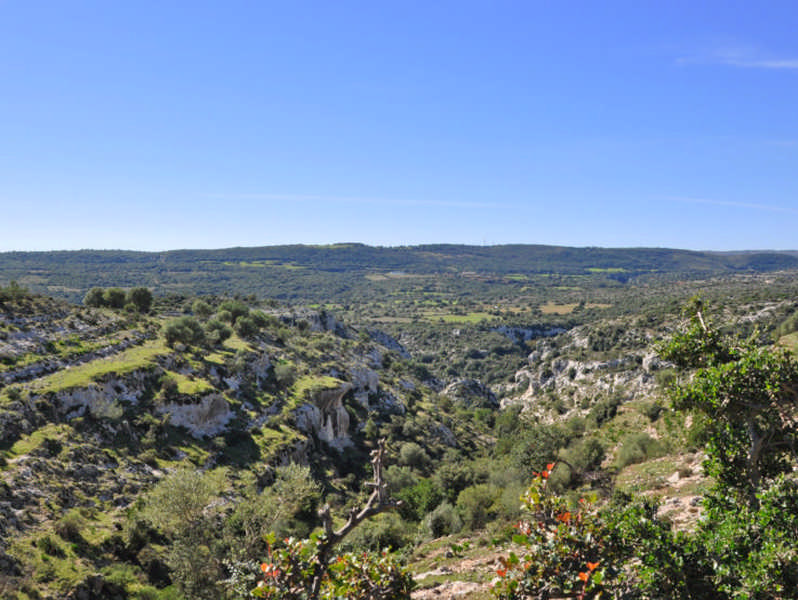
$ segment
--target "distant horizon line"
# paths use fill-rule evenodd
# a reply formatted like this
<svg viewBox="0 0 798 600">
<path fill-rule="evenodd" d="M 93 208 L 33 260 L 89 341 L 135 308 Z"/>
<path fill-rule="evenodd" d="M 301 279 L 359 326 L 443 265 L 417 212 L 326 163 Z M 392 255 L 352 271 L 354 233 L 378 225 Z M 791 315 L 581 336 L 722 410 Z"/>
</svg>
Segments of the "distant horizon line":
<svg viewBox="0 0 798 600">
<path fill-rule="evenodd" d="M 687 248 L 671 246 L 654 246 L 632 245 L 626 246 L 576 245 L 516 242 L 482 244 L 472 243 L 440 242 L 392 245 L 371 244 L 364 242 L 347 241 L 330 243 L 307 243 L 303 242 L 276 244 L 222 246 L 218 247 L 186 247 L 166 249 L 98 248 L 63 248 L 43 250 L 27 249 L 18 249 L 0 250 L 0 255 L 19 253 L 35 254 L 97 252 L 117 252 L 151 254 L 158 254 L 180 252 L 213 252 L 248 249 L 300 247 L 311 248 L 331 248 L 353 246 L 381 249 L 408 249 L 437 246 L 477 248 L 522 247 L 535 247 L 613 250 L 670 250 L 701 253 L 730 254 L 763 253 L 797 253 L 798 249 L 794 248 L 781 249 L 767 248 L 756 248 L 725 250 Z"/>
</svg>

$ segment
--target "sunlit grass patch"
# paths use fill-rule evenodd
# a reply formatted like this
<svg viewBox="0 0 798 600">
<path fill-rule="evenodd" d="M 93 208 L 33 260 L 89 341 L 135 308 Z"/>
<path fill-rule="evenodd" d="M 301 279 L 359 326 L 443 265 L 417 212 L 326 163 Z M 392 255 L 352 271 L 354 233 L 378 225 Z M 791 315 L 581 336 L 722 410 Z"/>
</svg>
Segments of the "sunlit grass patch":
<svg viewBox="0 0 798 600">
<path fill-rule="evenodd" d="M 446 323 L 457 324 L 474 324 L 494 318 L 493 314 L 486 312 L 471 312 L 460 314 L 447 313 L 436 311 L 424 311 L 423 318 L 429 322 L 433 322 L 442 321 Z"/>
<path fill-rule="evenodd" d="M 50 423 L 43 426 L 28 435 L 24 436 L 15 442 L 8 452 L 13 456 L 19 456 L 26 455 L 41 445 L 46 439 L 64 439 L 72 430 L 71 426 L 63 423 L 59 424 Z"/>
<path fill-rule="evenodd" d="M 240 350 L 245 351 L 251 350 L 251 346 L 249 342 L 245 341 L 236 334 L 234 334 L 224 342 L 223 347 L 230 350 L 236 351 Z"/>
<path fill-rule="evenodd" d="M 153 365 L 157 357 L 165 355 L 170 352 L 162 339 L 147 341 L 140 346 L 133 347 L 111 357 L 96 360 L 83 364 L 64 369 L 35 381 L 30 384 L 32 389 L 40 393 L 53 392 L 86 386 L 103 376 L 111 373 L 120 374 L 129 373 Z"/>
<path fill-rule="evenodd" d="M 168 375 L 177 385 L 177 390 L 179 394 L 186 395 L 197 395 L 215 389 L 207 380 L 201 379 L 193 379 L 183 374 L 169 371 Z"/>
<path fill-rule="evenodd" d="M 557 304 L 550 302 L 547 303 L 542 305 L 541 304 L 540 309 L 543 314 L 549 314 L 566 315 L 572 313 L 578 305 L 577 303 L 561 304 Z"/>
<path fill-rule="evenodd" d="M 590 267 L 585 270 L 591 273 L 622 273 L 627 272 L 627 269 L 618 267 L 609 267 L 605 268 L 597 267 Z"/>
</svg>

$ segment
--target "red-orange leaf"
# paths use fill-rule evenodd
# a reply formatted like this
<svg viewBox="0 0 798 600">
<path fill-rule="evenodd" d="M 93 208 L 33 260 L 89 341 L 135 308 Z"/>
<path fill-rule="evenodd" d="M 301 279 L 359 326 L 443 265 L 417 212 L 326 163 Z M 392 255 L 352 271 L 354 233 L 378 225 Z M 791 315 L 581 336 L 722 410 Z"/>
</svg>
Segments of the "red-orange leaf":
<svg viewBox="0 0 798 600">
<path fill-rule="evenodd" d="M 564 523 L 569 523 L 571 519 L 571 513 L 569 512 L 564 512 L 566 513 L 561 513 L 556 516 L 556 519 Z"/>
<path fill-rule="evenodd" d="M 583 581 L 583 582 L 587 582 L 587 581 L 589 577 L 589 573 L 585 572 L 580 572 L 578 575 L 579 579 Z"/>
<path fill-rule="evenodd" d="M 592 572 L 593 571 L 599 566 L 599 562 L 593 562 L 595 563 L 588 562 L 587 565 L 588 569 Z"/>
</svg>

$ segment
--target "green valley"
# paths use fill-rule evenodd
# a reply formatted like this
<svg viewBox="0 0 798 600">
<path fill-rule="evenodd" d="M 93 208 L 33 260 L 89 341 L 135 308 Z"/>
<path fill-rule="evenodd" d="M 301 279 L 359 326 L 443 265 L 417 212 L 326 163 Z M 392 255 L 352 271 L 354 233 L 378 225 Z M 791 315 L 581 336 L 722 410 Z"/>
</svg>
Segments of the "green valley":
<svg viewBox="0 0 798 600">
<path fill-rule="evenodd" d="M 792 506 L 798 499 L 793 469 L 796 370 L 791 358 L 798 329 L 798 257 L 793 253 L 702 253 L 660 249 L 428 246 L 386 249 L 344 244 L 158 253 L 96 252 L 0 253 L 0 598 L 141 599 L 226 598 L 383 598 L 662 597 L 753 598 L 791 595 L 796 552 Z M 677 573 L 669 560 L 696 565 L 693 571 Z M 765 534 L 769 522 L 778 523 L 781 534 Z"/>
</svg>

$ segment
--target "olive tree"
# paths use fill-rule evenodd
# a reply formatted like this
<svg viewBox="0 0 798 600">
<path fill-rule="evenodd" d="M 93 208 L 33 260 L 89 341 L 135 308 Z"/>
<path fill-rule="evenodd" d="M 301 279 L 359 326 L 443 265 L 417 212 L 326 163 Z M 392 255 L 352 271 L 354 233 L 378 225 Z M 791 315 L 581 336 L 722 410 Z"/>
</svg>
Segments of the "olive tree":
<svg viewBox="0 0 798 600">
<path fill-rule="evenodd" d="M 152 304 L 153 298 L 152 292 L 148 288 L 142 287 L 136 287 L 131 289 L 127 293 L 127 302 L 133 304 L 139 312 L 144 313 L 148 312 L 150 309 Z"/>
<path fill-rule="evenodd" d="M 109 288 L 104 291 L 103 296 L 104 306 L 107 306 L 111 308 L 120 309 L 125 306 L 127 294 L 122 288 Z"/>
<path fill-rule="evenodd" d="M 83 299 L 83 304 L 86 306 L 97 308 L 105 306 L 104 293 L 104 289 L 100 287 L 94 287 L 89 290 L 86 294 Z"/>
</svg>

